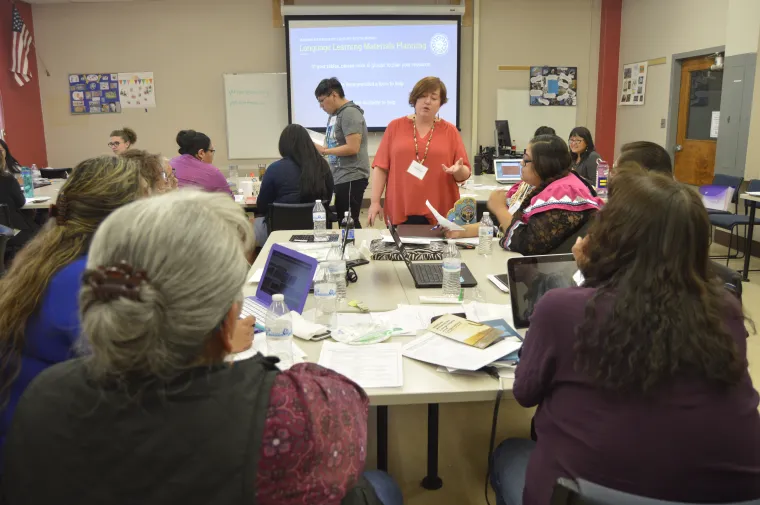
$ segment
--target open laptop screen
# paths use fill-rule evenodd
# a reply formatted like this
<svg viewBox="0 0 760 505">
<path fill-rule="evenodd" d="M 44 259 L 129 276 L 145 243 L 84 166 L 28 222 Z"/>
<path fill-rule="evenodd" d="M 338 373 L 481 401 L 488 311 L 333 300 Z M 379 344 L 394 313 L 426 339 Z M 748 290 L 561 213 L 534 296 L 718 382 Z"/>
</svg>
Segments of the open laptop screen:
<svg viewBox="0 0 760 505">
<path fill-rule="evenodd" d="M 522 169 L 521 160 L 517 159 L 512 159 L 504 160 L 496 159 L 494 162 L 494 171 L 497 181 L 518 182 L 521 180 L 521 171 Z"/>
<path fill-rule="evenodd" d="M 573 277 L 579 269 L 572 254 L 556 254 L 558 255 L 532 256 L 510 258 L 507 263 L 508 267 L 509 285 L 514 320 L 516 328 L 524 328 L 529 326 L 529 318 L 539 300 L 551 289 L 577 286 Z"/>
<path fill-rule="evenodd" d="M 301 260 L 300 255 L 286 253 L 284 248 L 273 247 L 257 291 L 257 298 L 266 304 L 271 304 L 272 295 L 282 293 L 288 308 L 298 312 L 302 311 L 312 283 L 316 261 L 309 262 L 307 257 Z"/>
</svg>

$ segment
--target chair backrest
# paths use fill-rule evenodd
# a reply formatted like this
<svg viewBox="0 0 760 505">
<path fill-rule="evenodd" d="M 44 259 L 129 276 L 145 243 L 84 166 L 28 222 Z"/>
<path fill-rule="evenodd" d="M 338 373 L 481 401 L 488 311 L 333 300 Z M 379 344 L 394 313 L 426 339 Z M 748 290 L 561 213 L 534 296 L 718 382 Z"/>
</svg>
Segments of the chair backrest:
<svg viewBox="0 0 760 505">
<path fill-rule="evenodd" d="M 7 204 L 0 204 L 0 225 L 11 227 L 11 221 L 10 210 Z"/>
<path fill-rule="evenodd" d="M 267 227 L 269 233 L 280 230 L 308 230 L 313 228 L 313 219 L 312 214 L 314 203 L 291 204 L 279 203 L 273 203 L 268 206 L 266 221 Z M 327 222 L 327 228 L 332 229 L 332 221 L 328 211 Z M 326 210 L 329 206 L 329 202 L 323 202 Z"/>
<path fill-rule="evenodd" d="M 48 179 L 67 179 L 72 171 L 72 168 L 41 168 L 40 171 L 41 176 Z"/>
<path fill-rule="evenodd" d="M 551 254 L 566 254 L 572 252 L 572 248 L 576 242 L 578 237 L 584 237 L 587 233 L 592 221 L 593 216 L 587 220 L 580 229 L 573 234 L 569 237 L 559 246 L 555 250 L 551 251 Z"/>
<path fill-rule="evenodd" d="M 743 177 L 724 174 L 715 174 L 713 180 L 712 185 L 717 186 L 724 186 L 734 188 L 734 191 L 731 202 L 735 204 L 735 212 L 738 213 L 738 201 L 739 189 L 744 181 Z"/>
<path fill-rule="evenodd" d="M 580 479 L 575 481 L 563 478 L 558 480 L 554 488 L 551 500 L 551 505 L 696 505 L 683 502 L 673 502 L 643 497 L 618 491 Z M 760 505 L 760 499 L 735 503 L 726 503 L 720 505 Z"/>
</svg>

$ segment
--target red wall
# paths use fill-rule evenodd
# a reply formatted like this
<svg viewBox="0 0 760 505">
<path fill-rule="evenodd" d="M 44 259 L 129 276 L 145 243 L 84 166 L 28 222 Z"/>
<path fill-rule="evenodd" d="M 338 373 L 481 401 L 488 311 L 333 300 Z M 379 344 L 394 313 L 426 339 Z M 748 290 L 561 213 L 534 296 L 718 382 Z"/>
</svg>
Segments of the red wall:
<svg viewBox="0 0 760 505">
<path fill-rule="evenodd" d="M 614 151 L 616 131 L 616 124 L 618 79 L 620 70 L 619 63 L 622 5 L 622 0 L 603 0 L 601 11 L 600 47 L 599 62 L 596 122 L 594 143 L 596 150 L 602 158 L 612 164 L 614 157 Z"/>
<path fill-rule="evenodd" d="M 12 6 L 10 2 L 0 0 L 0 94 L 6 133 L 5 139 L 14 156 L 21 163 L 30 167 L 33 163 L 43 167 L 48 165 L 39 85 L 40 76 L 37 65 L 36 49 L 32 47 L 29 54 L 29 63 L 32 75 L 31 81 L 22 87 L 18 86 L 10 70 L 12 38 L 11 26 L 12 18 Z M 28 29 L 34 34 L 31 5 L 18 1 L 16 5 Z"/>
</svg>

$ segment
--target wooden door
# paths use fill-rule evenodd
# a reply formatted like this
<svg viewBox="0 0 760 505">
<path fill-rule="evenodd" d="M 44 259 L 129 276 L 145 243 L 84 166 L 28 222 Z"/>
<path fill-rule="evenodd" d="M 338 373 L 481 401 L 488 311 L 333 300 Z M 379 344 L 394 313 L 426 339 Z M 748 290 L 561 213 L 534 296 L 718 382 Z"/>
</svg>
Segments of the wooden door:
<svg viewBox="0 0 760 505">
<path fill-rule="evenodd" d="M 709 70 L 715 59 L 711 56 L 690 59 L 683 62 L 681 78 L 674 170 L 676 179 L 682 182 L 694 185 L 710 184 L 713 178 L 716 152 L 717 136 L 712 126 L 714 113 L 719 114 L 722 90 L 723 72 Z"/>
</svg>

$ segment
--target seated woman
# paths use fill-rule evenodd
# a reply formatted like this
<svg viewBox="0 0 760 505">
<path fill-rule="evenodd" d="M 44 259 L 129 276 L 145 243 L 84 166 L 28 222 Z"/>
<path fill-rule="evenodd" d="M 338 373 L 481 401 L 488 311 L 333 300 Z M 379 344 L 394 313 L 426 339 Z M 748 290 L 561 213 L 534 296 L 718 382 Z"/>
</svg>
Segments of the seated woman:
<svg viewBox="0 0 760 505">
<path fill-rule="evenodd" d="M 183 130 L 178 133 L 176 141 L 180 148 L 178 152 L 180 156 L 173 158 L 170 163 L 178 182 L 178 187 L 194 187 L 211 192 L 223 192 L 232 196 L 232 192 L 226 179 L 219 169 L 212 164 L 214 159 L 215 149 L 212 145 L 210 138 L 205 134 L 191 130 Z"/>
<path fill-rule="evenodd" d="M 254 227 L 257 246 L 263 246 L 268 236 L 265 220 L 269 205 L 273 203 L 313 203 L 317 200 L 328 201 L 332 199 L 334 184 L 329 164 L 319 153 L 305 128 L 296 124 L 288 125 L 282 132 L 279 141 L 279 151 L 282 159 L 269 166 L 263 178 L 257 202 L 257 212 L 260 216 L 255 219 Z"/>
<path fill-rule="evenodd" d="M 1 482 L 7 505 L 59 502 L 85 504 L 103 503 L 103 497 L 118 497 L 118 503 L 279 504 L 401 504 L 400 492 L 386 474 L 362 475 L 367 454 L 368 398 L 362 389 L 345 377 L 314 364 L 298 364 L 281 373 L 276 358 L 257 356 L 232 363 L 225 360 L 235 347 L 234 329 L 241 310 L 242 292 L 249 268 L 246 256 L 253 247 L 253 235 L 244 212 L 228 197 L 196 191 L 178 191 L 138 201 L 114 213 L 99 229 L 92 243 L 80 296 L 84 344 L 92 353 L 87 357 L 60 364 L 43 373 L 28 390 L 18 407 L 6 451 L 6 477 Z M 193 255 L 175 254 L 192 243 Z"/>
<path fill-rule="evenodd" d="M 7 206 L 10 223 L 0 223 L 20 231 L 7 242 L 8 249 L 19 249 L 32 239 L 39 229 L 39 225 L 34 221 L 34 211 L 21 210 L 27 202 L 19 180 L 21 172 L 21 166 L 12 155 L 5 141 L 0 140 L 0 203 Z M 0 219 L 4 218 L 0 214 Z"/>
<path fill-rule="evenodd" d="M 596 186 L 597 172 L 597 164 L 601 159 L 600 155 L 596 152 L 591 132 L 585 127 L 576 127 L 571 132 L 569 138 L 569 144 L 572 160 L 572 167 L 576 172 L 593 186 Z"/>
<path fill-rule="evenodd" d="M 110 138 L 108 145 L 115 155 L 122 155 L 129 151 L 132 146 L 137 142 L 137 134 L 131 128 L 123 127 L 123 129 L 111 131 Z"/>
<path fill-rule="evenodd" d="M 556 136 L 542 135 L 531 140 L 523 159 L 522 179 L 525 184 L 514 185 L 508 192 L 496 191 L 490 195 L 488 206 L 505 235 L 501 242 L 502 248 L 526 255 L 542 255 L 550 253 L 583 227 L 592 215 L 600 209 L 604 202 L 598 198 L 590 185 L 570 169 L 571 160 L 567 146 L 562 139 Z M 464 226 L 464 232 L 447 232 L 448 238 L 474 237 L 478 235 L 478 224 Z"/>
<path fill-rule="evenodd" d="M 491 482 L 502 504 L 548 504 L 557 478 L 580 478 L 615 490 L 649 498 L 677 502 L 724 503 L 760 499 L 760 419 L 758 397 L 747 369 L 747 333 L 741 303 L 712 277 L 709 258 L 710 224 L 699 194 L 662 174 L 623 170 L 610 181 L 610 200 L 593 221 L 579 266 L 585 278 L 583 286 L 549 291 L 536 305 L 517 369 L 512 394 L 523 407 L 539 406 L 534 420 L 539 441 L 510 439 L 497 448 Z"/>
<path fill-rule="evenodd" d="M 73 348 L 80 335 L 78 294 L 90 242 L 95 231 L 107 216 L 116 209 L 139 198 L 155 192 L 155 188 L 140 180 L 145 168 L 131 156 L 104 156 L 84 161 L 77 165 L 62 187 L 55 203 L 51 208 L 51 218 L 43 229 L 16 257 L 11 267 L 0 281 L 0 345 L 2 360 L 0 364 L 0 450 L 8 430 L 16 405 L 25 389 L 38 374 L 51 365 L 72 358 L 74 354 Z"/>
<path fill-rule="evenodd" d="M 141 150 L 130 150 L 122 155 L 129 160 L 134 160 L 139 168 L 141 190 L 145 195 L 156 194 L 160 194 L 177 188 L 177 182 L 173 175 L 171 168 L 162 156 Z"/>
</svg>

